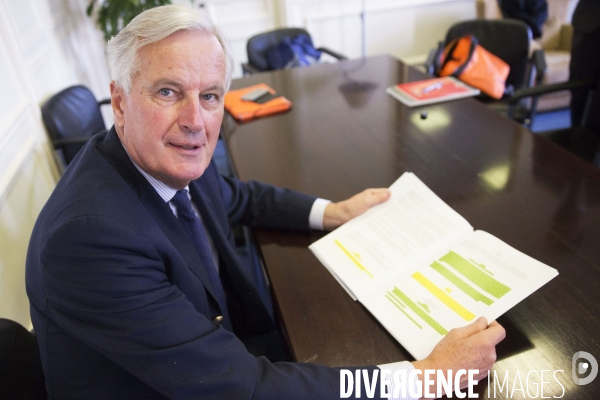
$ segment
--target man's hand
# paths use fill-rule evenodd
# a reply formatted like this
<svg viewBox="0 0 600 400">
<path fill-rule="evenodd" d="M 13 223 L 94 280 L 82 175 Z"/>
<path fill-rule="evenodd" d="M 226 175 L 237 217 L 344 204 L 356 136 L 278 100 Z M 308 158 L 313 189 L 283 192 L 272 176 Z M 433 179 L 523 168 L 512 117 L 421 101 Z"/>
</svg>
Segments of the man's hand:
<svg viewBox="0 0 600 400">
<path fill-rule="evenodd" d="M 368 189 L 346 200 L 335 203 L 328 204 L 325 210 L 323 221 L 323 228 L 327 230 L 332 230 L 340 226 L 351 219 L 367 211 L 370 207 L 388 200 L 391 194 L 390 190 L 385 189 Z"/>
<path fill-rule="evenodd" d="M 452 370 L 452 374 L 461 369 L 478 369 L 480 373 L 474 377 L 477 381 L 487 376 L 496 359 L 495 346 L 506 337 L 505 329 L 494 320 L 488 325 L 485 317 L 481 317 L 466 327 L 453 329 L 439 342 L 428 357 L 423 360 L 413 362 L 414 368 L 422 371 L 426 369 L 435 370 L 442 370 L 447 377 L 447 370 Z M 467 384 L 467 378 L 465 374 L 461 380 L 461 388 L 465 388 Z M 429 393 L 436 393 L 435 388 L 430 388 Z M 423 395 L 426 389 L 423 387 Z"/>
</svg>

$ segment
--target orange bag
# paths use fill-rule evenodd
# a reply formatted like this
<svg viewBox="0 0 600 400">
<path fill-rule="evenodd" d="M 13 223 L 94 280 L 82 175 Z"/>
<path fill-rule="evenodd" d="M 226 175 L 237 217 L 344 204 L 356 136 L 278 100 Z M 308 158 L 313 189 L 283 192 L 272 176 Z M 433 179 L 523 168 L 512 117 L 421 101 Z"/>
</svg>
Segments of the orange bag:
<svg viewBox="0 0 600 400">
<path fill-rule="evenodd" d="M 245 121 L 255 118 L 285 111 L 291 108 L 292 104 L 289 100 L 282 96 L 276 97 L 262 104 L 251 101 L 242 100 L 242 96 L 256 89 L 266 89 L 273 95 L 277 94 L 274 90 L 264 83 L 255 85 L 240 89 L 230 91 L 225 94 L 224 101 L 225 109 L 235 118 L 240 121 Z"/>
<path fill-rule="evenodd" d="M 449 43 L 444 50 L 439 61 L 440 66 L 437 72 L 438 76 L 453 76 L 470 85 L 479 89 L 486 94 L 493 98 L 498 99 L 502 98 L 505 92 L 505 83 L 510 70 L 509 65 L 502 60 L 479 45 L 477 38 L 472 35 L 467 35 L 456 39 Z"/>
</svg>

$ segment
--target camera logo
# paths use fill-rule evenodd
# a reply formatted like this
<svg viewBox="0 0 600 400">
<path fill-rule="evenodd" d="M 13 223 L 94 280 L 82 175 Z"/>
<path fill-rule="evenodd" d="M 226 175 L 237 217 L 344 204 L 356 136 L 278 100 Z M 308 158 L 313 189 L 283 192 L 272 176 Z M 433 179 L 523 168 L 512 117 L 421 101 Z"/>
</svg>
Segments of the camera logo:
<svg viewBox="0 0 600 400">
<path fill-rule="evenodd" d="M 598 373 L 598 363 L 595 357 L 589 353 L 583 351 L 579 351 L 574 354 L 572 360 L 572 378 L 575 384 L 580 385 L 586 385 L 592 382 L 596 377 Z M 586 377 L 582 377 L 589 371 L 590 371 Z"/>
</svg>

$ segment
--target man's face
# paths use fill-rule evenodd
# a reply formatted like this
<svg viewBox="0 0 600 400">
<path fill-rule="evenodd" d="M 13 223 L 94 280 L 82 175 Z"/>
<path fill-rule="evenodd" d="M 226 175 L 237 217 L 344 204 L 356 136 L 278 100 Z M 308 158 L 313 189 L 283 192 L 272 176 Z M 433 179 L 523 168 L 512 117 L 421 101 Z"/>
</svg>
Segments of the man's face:
<svg viewBox="0 0 600 400">
<path fill-rule="evenodd" d="M 111 82 L 111 95 L 117 133 L 131 158 L 145 171 L 157 179 L 176 189 L 181 189 L 203 174 L 209 163 L 217 143 L 223 112 L 223 100 L 225 89 L 226 62 L 223 50 L 216 38 L 199 32 L 179 31 L 162 40 L 142 47 L 139 52 L 137 69 L 132 78 L 131 91 L 127 96 L 120 87 Z"/>
</svg>

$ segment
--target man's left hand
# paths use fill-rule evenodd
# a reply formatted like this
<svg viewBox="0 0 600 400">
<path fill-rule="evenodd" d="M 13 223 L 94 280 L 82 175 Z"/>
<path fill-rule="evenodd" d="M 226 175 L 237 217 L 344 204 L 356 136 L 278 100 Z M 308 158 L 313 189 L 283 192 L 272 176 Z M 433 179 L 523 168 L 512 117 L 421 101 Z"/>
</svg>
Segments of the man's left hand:
<svg viewBox="0 0 600 400">
<path fill-rule="evenodd" d="M 332 230 L 340 226 L 351 219 L 366 212 L 370 207 L 384 202 L 389 199 L 391 193 L 388 189 L 382 188 L 380 189 L 367 189 L 360 193 L 346 200 L 335 203 L 328 204 L 325 210 L 323 221 L 323 228 L 326 230 Z"/>
</svg>

